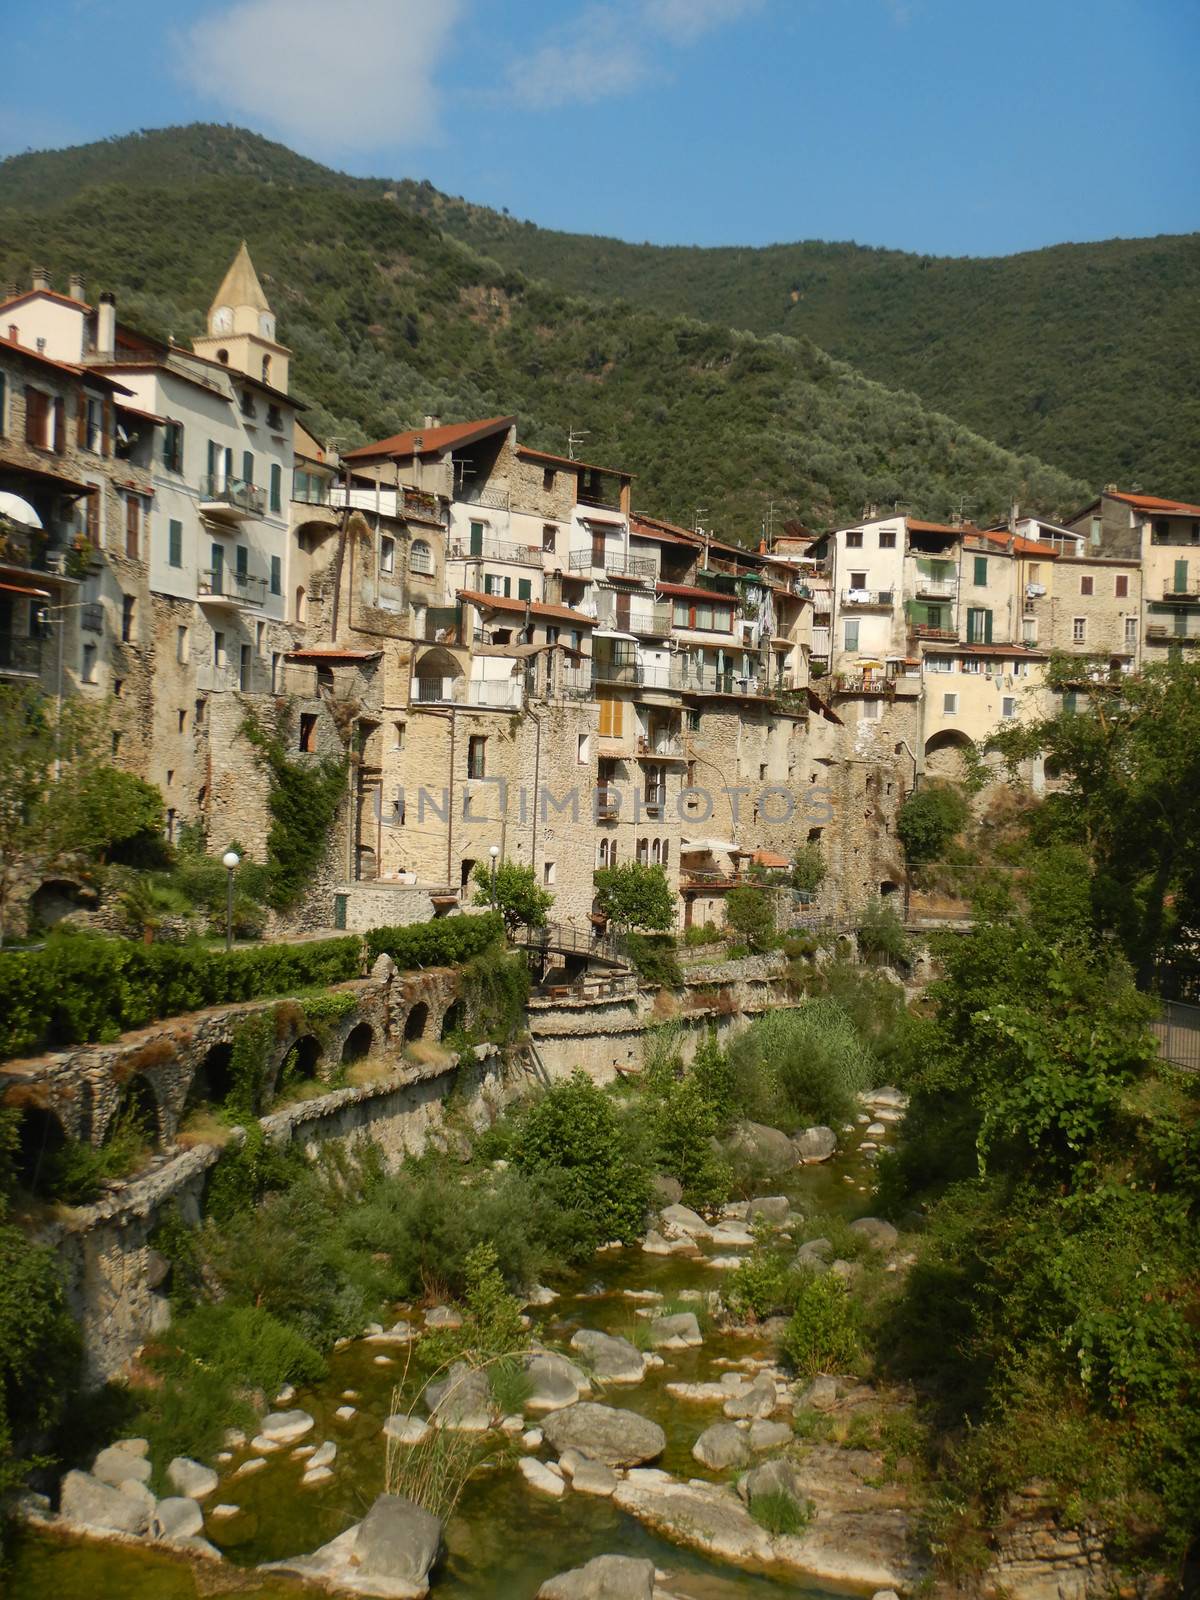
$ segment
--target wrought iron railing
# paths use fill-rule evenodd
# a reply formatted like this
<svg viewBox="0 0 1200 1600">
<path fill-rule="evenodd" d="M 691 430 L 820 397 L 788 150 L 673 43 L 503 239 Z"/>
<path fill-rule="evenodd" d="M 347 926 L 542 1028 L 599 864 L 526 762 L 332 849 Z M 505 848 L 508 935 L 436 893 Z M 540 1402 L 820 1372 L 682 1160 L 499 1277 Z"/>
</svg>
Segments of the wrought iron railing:
<svg viewBox="0 0 1200 1600">
<path fill-rule="evenodd" d="M 255 516 L 262 516 L 265 500 L 264 492 L 253 484 L 241 479 L 209 474 L 201 482 L 201 499 L 203 503 L 222 504 Z"/>
</svg>

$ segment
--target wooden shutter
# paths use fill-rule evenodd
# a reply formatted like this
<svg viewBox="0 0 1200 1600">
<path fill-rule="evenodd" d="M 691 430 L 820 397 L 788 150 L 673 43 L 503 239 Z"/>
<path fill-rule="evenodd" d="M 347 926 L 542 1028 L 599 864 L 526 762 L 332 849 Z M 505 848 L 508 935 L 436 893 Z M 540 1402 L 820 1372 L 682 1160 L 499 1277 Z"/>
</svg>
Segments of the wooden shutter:
<svg viewBox="0 0 1200 1600">
<path fill-rule="evenodd" d="M 86 530 L 89 543 L 95 548 L 100 548 L 102 543 L 100 527 L 100 504 L 101 492 L 98 487 L 93 487 L 91 491 L 86 497 Z"/>
<path fill-rule="evenodd" d="M 87 422 L 88 418 L 88 399 L 86 393 L 81 390 L 77 396 L 76 417 L 76 444 L 81 449 L 86 448 L 88 432 Z"/>
<path fill-rule="evenodd" d="M 126 496 L 126 556 L 132 559 L 138 558 L 140 501 L 137 496 L 131 493 Z"/>
<path fill-rule="evenodd" d="M 31 386 L 26 386 L 25 391 L 26 412 L 25 419 L 25 437 L 26 443 L 39 448 L 44 448 L 46 443 L 45 426 L 47 397 L 39 390 Z"/>
<path fill-rule="evenodd" d="M 66 425 L 65 400 L 60 396 L 56 396 L 53 401 L 53 449 L 55 453 L 62 454 L 66 446 Z"/>
<path fill-rule="evenodd" d="M 108 400 L 103 400 L 101 407 L 102 425 L 101 454 L 106 457 L 111 454 L 112 420 L 112 403 Z"/>
</svg>

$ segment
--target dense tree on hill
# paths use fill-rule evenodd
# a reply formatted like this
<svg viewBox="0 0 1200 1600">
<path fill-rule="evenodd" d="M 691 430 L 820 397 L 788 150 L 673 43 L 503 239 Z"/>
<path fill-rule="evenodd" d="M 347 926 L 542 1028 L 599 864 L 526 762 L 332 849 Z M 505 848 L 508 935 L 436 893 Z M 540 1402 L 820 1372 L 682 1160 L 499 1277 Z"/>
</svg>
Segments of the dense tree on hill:
<svg viewBox="0 0 1200 1600">
<path fill-rule="evenodd" d="M 396 431 L 428 411 L 452 418 L 518 412 L 523 437 L 534 446 L 562 450 L 569 426 L 587 428 L 591 454 L 637 473 L 637 504 L 687 523 L 704 503 L 718 532 L 755 543 L 771 499 L 783 515 L 817 527 L 859 517 L 865 505 L 904 503 L 936 517 L 961 508 L 980 520 L 1004 514 L 1012 498 L 1050 513 L 1067 511 L 1085 498 L 1086 485 L 1030 456 L 1009 454 L 938 413 L 835 362 L 804 337 L 758 336 L 658 311 L 574 298 L 476 254 L 398 202 L 394 189 L 328 174 L 282 149 L 226 129 L 185 130 L 0 164 L 0 280 L 25 281 L 35 259 L 63 283 L 73 269 L 116 291 L 123 316 L 151 332 L 185 342 L 194 335 L 237 242 L 244 235 L 279 315 L 281 337 L 294 348 L 293 383 L 315 432 L 349 445 Z"/>
</svg>

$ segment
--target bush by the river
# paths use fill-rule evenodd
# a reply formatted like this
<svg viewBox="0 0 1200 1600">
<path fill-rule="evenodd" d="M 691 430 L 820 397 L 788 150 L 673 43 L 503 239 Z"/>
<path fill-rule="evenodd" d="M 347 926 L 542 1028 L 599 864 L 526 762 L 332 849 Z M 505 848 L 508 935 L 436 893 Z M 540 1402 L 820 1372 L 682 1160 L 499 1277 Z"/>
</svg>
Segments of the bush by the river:
<svg viewBox="0 0 1200 1600">
<path fill-rule="evenodd" d="M 871 1084 L 873 1059 L 848 1013 L 834 1000 L 816 997 L 800 1008 L 772 1012 L 756 1020 L 729 1048 L 738 1102 L 746 1115 L 757 1121 L 789 1130 L 812 1123 L 836 1125 L 850 1119 L 857 1108 L 855 1096 Z"/>
</svg>

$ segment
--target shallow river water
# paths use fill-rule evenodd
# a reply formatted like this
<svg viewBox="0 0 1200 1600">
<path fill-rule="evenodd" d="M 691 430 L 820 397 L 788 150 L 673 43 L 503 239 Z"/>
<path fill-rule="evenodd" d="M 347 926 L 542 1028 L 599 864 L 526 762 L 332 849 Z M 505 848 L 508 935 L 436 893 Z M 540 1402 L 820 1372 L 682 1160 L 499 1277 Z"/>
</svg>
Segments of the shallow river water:
<svg viewBox="0 0 1200 1600">
<path fill-rule="evenodd" d="M 300 1488 L 304 1464 L 285 1449 L 267 1457 L 267 1467 L 243 1479 L 224 1478 L 205 1504 L 237 1504 L 241 1514 L 224 1522 L 209 1518 L 204 1533 L 227 1557 L 224 1567 L 194 1566 L 156 1551 L 23 1533 L 4 1591 L 15 1600 L 190 1600 L 217 1592 L 295 1600 L 309 1591 L 297 1583 L 254 1572 L 256 1565 L 310 1551 L 361 1518 L 383 1486 L 384 1452 L 381 1431 L 403 1363 L 403 1351 L 357 1342 L 331 1354 L 326 1378 L 288 1402 L 313 1414 L 316 1426 L 304 1443 L 333 1439 L 339 1446 L 332 1480 L 318 1488 Z M 683 1600 L 777 1600 L 835 1592 L 791 1577 L 774 1578 L 719 1564 L 655 1536 L 608 1501 L 570 1492 L 557 1501 L 532 1491 L 514 1469 L 487 1473 L 470 1484 L 446 1530 L 446 1552 L 433 1577 L 433 1600 L 530 1600 L 543 1580 L 606 1552 L 647 1556 L 668 1574 L 667 1588 Z M 575 1276 L 551 1281 L 559 1300 L 534 1316 L 546 1341 L 564 1347 L 579 1326 L 630 1334 L 638 1304 L 622 1290 L 656 1290 L 670 1300 L 684 1290 L 719 1288 L 724 1274 L 699 1260 L 649 1256 L 637 1248 L 602 1254 Z M 703 1349 L 663 1353 L 666 1362 L 636 1387 L 612 1387 L 592 1397 L 648 1415 L 663 1427 L 669 1441 L 660 1465 L 682 1477 L 725 1476 L 706 1472 L 691 1456 L 691 1445 L 719 1413 L 715 1407 L 677 1401 L 665 1393 L 665 1383 L 720 1376 L 715 1358 L 770 1354 L 754 1341 L 706 1332 Z M 854 1217 L 869 1213 L 872 1168 L 857 1148 L 862 1131 L 846 1138 L 847 1148 L 823 1166 L 801 1168 L 772 1186 L 772 1192 L 788 1193 L 806 1216 L 820 1211 Z M 334 1417 L 346 1390 L 356 1391 L 356 1415 L 346 1423 Z M 229 1475 L 251 1453 L 246 1449 L 222 1470 Z M 391 1367 L 375 1364 L 381 1352 L 395 1356 Z"/>
</svg>

